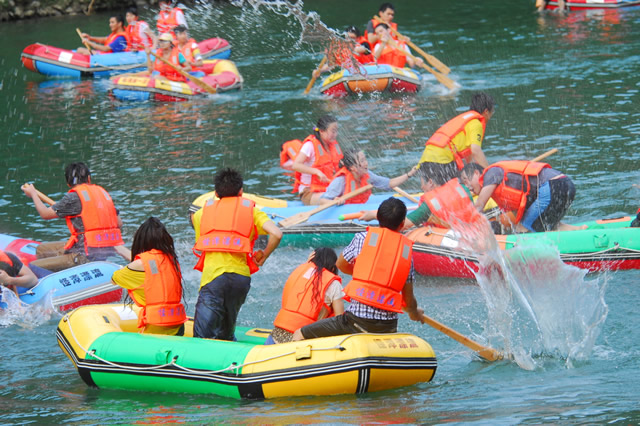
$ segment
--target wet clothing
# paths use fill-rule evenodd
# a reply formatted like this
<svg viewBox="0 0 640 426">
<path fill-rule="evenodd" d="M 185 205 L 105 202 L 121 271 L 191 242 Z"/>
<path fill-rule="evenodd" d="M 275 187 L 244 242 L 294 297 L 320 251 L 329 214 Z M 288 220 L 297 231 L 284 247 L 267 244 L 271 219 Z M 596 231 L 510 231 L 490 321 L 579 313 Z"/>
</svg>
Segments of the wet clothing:
<svg viewBox="0 0 640 426">
<path fill-rule="evenodd" d="M 427 203 L 422 202 L 417 209 L 407 214 L 407 219 L 417 227 L 424 226 L 429 222 L 429 219 L 433 214 Z M 469 199 L 471 206 L 475 209 L 473 206 L 473 197 L 469 189 L 465 185 L 460 185 L 464 190 Z"/>
<path fill-rule="evenodd" d="M 193 337 L 208 338 L 231 341 L 235 339 L 234 334 L 238 313 L 245 301 L 250 288 L 251 277 L 237 274 L 238 273 L 222 273 L 210 282 L 201 287 L 195 309 Z"/>
<path fill-rule="evenodd" d="M 238 313 L 245 300 L 250 287 L 251 273 L 247 260 L 247 254 L 238 252 L 226 252 L 208 251 L 203 253 L 204 259 L 202 270 L 201 286 L 196 306 L 194 321 L 194 337 L 211 338 L 226 340 L 232 340 Z M 253 239 L 255 230 L 260 235 L 267 235 L 262 226 L 271 219 L 265 213 L 255 208 L 253 208 L 253 223 L 255 227 L 249 238 Z M 193 214 L 193 223 L 197 242 L 200 237 L 200 230 L 204 208 Z"/>
</svg>

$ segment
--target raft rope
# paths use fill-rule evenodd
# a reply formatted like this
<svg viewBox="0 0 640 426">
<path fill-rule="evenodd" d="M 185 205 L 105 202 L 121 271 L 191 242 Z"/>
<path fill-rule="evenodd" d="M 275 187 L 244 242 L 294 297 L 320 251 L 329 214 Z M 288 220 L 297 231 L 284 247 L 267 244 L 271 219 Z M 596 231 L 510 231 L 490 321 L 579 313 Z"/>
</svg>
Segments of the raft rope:
<svg viewBox="0 0 640 426">
<path fill-rule="evenodd" d="M 129 365 L 122 365 L 105 359 L 97 355 L 95 349 L 88 350 L 80 343 L 74 332 L 69 319 L 72 313 L 63 316 L 63 321 L 67 323 L 70 332 L 75 342 L 85 353 L 102 362 L 108 365 L 119 368 L 143 371 L 150 371 L 162 369 L 166 367 L 175 367 L 186 372 L 201 375 L 209 375 L 223 373 L 232 370 L 236 370 L 236 375 L 240 374 L 238 370 L 247 366 L 264 362 L 296 354 L 296 350 L 259 360 L 253 361 L 238 365 L 234 362 L 228 367 L 218 370 L 194 370 L 180 365 L 176 363 L 178 356 L 174 356 L 170 362 L 160 365 L 145 367 L 136 367 Z M 385 333 L 362 333 L 354 335 L 348 335 L 335 346 L 323 348 L 312 348 L 309 350 L 313 352 L 317 351 L 338 350 L 343 351 L 347 349 L 342 346 L 347 339 L 360 335 L 389 336 Z"/>
</svg>

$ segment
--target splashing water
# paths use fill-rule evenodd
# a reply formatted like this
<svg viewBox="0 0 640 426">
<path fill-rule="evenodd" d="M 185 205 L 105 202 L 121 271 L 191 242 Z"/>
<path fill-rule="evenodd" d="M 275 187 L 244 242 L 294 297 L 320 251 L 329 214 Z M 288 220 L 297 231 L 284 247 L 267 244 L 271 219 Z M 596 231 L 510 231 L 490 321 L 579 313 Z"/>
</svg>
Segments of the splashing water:
<svg viewBox="0 0 640 426">
<path fill-rule="evenodd" d="M 495 237 L 486 219 L 469 224 L 453 218 L 452 222 L 454 231 L 460 238 L 461 247 L 479 255 L 479 271 L 475 274 L 488 309 L 489 339 L 503 348 L 521 368 L 532 370 L 541 366 L 541 356 L 563 358 L 567 367 L 572 367 L 574 361 L 587 359 L 590 355 L 597 337 L 608 314 L 608 308 L 604 300 L 606 281 L 601 283 L 601 277 L 585 280 L 586 271 L 566 264 L 561 260 L 557 248 L 544 239 L 527 241 L 514 248 L 504 251 L 499 248 Z"/>
<path fill-rule="evenodd" d="M 20 300 L 13 291 L 3 287 L 0 300 L 4 306 L 0 309 L 0 326 L 5 326 L 17 325 L 26 329 L 32 329 L 40 325 L 49 321 L 54 315 L 58 315 L 52 301 L 52 292 L 50 292 L 38 302 L 33 304 L 26 304 Z"/>
</svg>

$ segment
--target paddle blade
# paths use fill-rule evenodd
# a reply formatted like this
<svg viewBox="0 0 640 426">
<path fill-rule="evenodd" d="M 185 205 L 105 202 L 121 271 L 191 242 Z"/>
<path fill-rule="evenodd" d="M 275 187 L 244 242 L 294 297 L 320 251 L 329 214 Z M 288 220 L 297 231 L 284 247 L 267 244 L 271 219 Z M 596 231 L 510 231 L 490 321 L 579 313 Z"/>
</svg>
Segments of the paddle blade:
<svg viewBox="0 0 640 426">
<path fill-rule="evenodd" d="M 296 214 L 282 220 L 278 223 L 280 227 L 285 228 L 299 224 L 305 222 L 311 216 L 310 212 L 301 212 Z"/>
</svg>

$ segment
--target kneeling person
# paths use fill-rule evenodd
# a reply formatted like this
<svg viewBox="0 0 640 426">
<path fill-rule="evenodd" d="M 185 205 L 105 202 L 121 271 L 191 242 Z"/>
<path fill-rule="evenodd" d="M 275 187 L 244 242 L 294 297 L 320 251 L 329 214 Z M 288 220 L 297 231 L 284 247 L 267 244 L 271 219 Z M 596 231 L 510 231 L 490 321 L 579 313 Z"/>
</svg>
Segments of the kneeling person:
<svg viewBox="0 0 640 426">
<path fill-rule="evenodd" d="M 462 180 L 478 196 L 475 203 L 476 207 L 481 209 L 490 197 L 506 212 L 511 211 L 515 212 L 516 232 L 540 232 L 556 230 L 574 230 L 583 228 L 565 224 L 560 222 L 575 198 L 575 188 L 571 179 L 559 171 L 552 168 L 546 163 L 523 161 L 502 161 L 492 165 L 485 169 L 475 163 L 467 164 L 462 172 Z"/>
<path fill-rule="evenodd" d="M 401 200 L 391 197 L 382 203 L 378 209 L 377 217 L 380 227 L 371 227 L 365 232 L 356 234 L 352 241 L 344 250 L 337 263 L 341 271 L 354 276 L 345 289 L 345 293 L 352 301 L 344 314 L 335 317 L 324 319 L 296 330 L 293 340 L 297 340 L 367 332 L 372 333 L 397 333 L 398 313 L 407 312 L 411 320 L 422 322 L 423 312 L 419 307 L 413 293 L 412 241 L 400 234 L 406 215 L 406 207 Z"/>
</svg>

